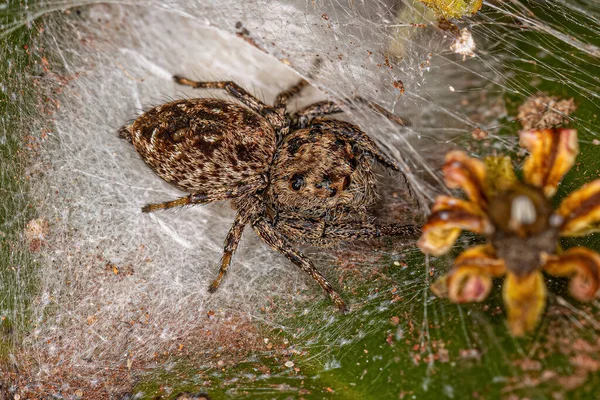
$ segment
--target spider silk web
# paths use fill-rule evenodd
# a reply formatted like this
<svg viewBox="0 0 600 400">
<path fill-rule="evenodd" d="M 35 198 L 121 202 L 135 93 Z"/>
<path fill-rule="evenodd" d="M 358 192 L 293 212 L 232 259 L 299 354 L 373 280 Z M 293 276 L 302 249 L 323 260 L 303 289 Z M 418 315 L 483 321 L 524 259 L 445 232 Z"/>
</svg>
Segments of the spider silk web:
<svg viewBox="0 0 600 400">
<path fill-rule="evenodd" d="M 600 47 L 599 4 L 585 1 L 486 2 L 481 12 L 443 30 L 434 12 L 411 0 L 149 1 L 44 1 L 7 5 L 2 31 L 5 38 L 24 28 L 37 32 L 31 50 L 36 66 L 1 84 L 8 101 L 28 103 L 26 136 L 34 143 L 26 170 L 30 189 L 17 194 L 34 198 L 36 225 L 23 228 L 26 234 L 38 228 L 41 245 L 35 251 L 35 273 L 12 280 L 1 270 L 0 281 L 12 283 L 4 316 L 28 313 L 29 317 L 13 328 L 24 333 L 22 343 L 10 351 L 9 360 L 21 372 L 8 389 L 24 398 L 53 394 L 94 398 L 172 396 L 185 385 L 219 396 L 281 398 L 348 390 L 348 396 L 391 398 L 435 395 L 457 398 L 483 390 L 543 395 L 553 379 L 562 384 L 559 395 L 585 387 L 587 377 L 600 369 L 576 352 L 558 351 L 556 373 L 539 356 L 539 348 L 575 342 L 588 353 L 598 354 L 598 302 L 583 306 L 560 294 L 552 299 L 542 332 L 562 332 L 554 343 L 540 335 L 523 344 L 506 335 L 499 294 L 482 306 L 458 306 L 433 298 L 428 283 L 451 266 L 451 258 L 430 265 L 411 242 L 389 240 L 373 243 L 342 244 L 331 249 L 303 249 L 353 309 L 349 315 L 339 316 L 318 285 L 246 229 L 228 275 L 216 293 L 208 293 L 234 213 L 226 203 L 142 215 L 142 205 L 178 198 L 183 194 L 156 177 L 128 143 L 117 138 L 116 130 L 150 107 L 175 99 L 209 96 L 227 98 L 218 91 L 200 91 L 176 85 L 171 79 L 175 73 L 197 80 L 233 80 L 266 102 L 304 77 L 313 84 L 291 106 L 297 109 L 318 100 L 365 97 L 411 122 L 402 128 L 365 108 L 346 105 L 344 118 L 357 124 L 400 163 L 412 190 L 408 190 L 401 175 L 378 169 L 381 197 L 374 214 L 382 220 L 420 223 L 430 202 L 444 190 L 439 170 L 446 150 L 465 146 L 472 154 L 517 153 L 517 106 L 540 91 L 563 98 L 574 98 L 579 110 L 566 118 L 579 132 L 583 150 L 594 147 L 597 128 Z M 593 178 L 595 172 L 586 170 L 570 181 L 565 193 Z M 460 53 L 460 30 L 473 38 L 476 47 Z M 453 380 L 454 368 L 479 377 L 478 382 Z M 0 227 L 2 232 L 24 216 L 13 212 Z M 36 95 L 26 98 L 22 90 L 33 86 Z M 309 77 L 316 59 L 323 60 L 317 71 Z"/>
</svg>

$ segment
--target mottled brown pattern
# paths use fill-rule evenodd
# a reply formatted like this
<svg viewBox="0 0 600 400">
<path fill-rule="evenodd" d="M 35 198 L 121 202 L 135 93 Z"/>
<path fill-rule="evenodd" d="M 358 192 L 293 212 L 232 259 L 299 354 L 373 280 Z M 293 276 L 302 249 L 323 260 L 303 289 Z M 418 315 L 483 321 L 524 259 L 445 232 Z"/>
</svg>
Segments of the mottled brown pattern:
<svg viewBox="0 0 600 400">
<path fill-rule="evenodd" d="M 151 109 L 136 120 L 130 128 L 132 143 L 144 161 L 164 180 L 187 192 L 196 193 L 208 193 L 217 189 L 231 189 L 244 184 L 252 178 L 266 174 L 275 150 L 276 139 L 274 130 L 265 119 L 248 109 L 230 102 L 216 99 L 191 99 L 171 102 Z"/>
<path fill-rule="evenodd" d="M 222 100 L 206 98 L 173 101 L 147 111 L 132 124 L 121 129 L 118 135 L 131 142 L 144 161 L 163 179 L 190 194 L 180 199 L 143 206 L 145 212 L 230 199 L 237 215 L 224 243 L 224 251 L 218 276 L 210 287 L 211 292 L 217 289 L 228 268 L 246 225 L 250 224 L 265 243 L 284 255 L 318 282 L 341 310 L 347 310 L 344 302 L 310 260 L 294 247 L 293 243 L 307 243 L 319 246 L 328 246 L 339 241 L 368 239 L 384 236 L 417 236 L 420 230 L 412 225 L 379 225 L 371 223 L 367 211 L 375 199 L 375 179 L 371 168 L 374 160 L 398 172 L 398 165 L 382 153 L 374 142 L 357 126 L 346 122 L 322 118 L 327 115 L 341 112 L 339 106 L 331 102 L 315 103 L 295 113 L 287 113 L 287 102 L 308 85 L 304 80 L 278 96 L 273 107 L 266 105 L 233 82 L 197 82 L 176 76 L 177 83 L 197 88 L 223 89 L 245 106 Z M 363 103 L 398 123 L 403 121 L 374 103 L 359 99 Z"/>
</svg>

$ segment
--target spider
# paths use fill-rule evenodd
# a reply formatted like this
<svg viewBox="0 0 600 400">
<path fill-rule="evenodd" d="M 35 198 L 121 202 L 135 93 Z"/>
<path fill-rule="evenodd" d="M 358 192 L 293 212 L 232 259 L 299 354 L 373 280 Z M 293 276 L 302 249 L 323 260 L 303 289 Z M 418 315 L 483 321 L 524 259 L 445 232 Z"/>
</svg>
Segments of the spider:
<svg viewBox="0 0 600 400">
<path fill-rule="evenodd" d="M 309 84 L 303 80 L 277 96 L 273 106 L 267 105 L 232 81 L 200 82 L 174 75 L 176 83 L 200 89 L 223 89 L 242 104 L 214 98 L 198 98 L 172 101 L 149 110 L 119 131 L 119 136 L 130 141 L 141 157 L 159 177 L 190 194 L 181 198 L 161 203 L 144 205 L 142 212 L 149 212 L 183 206 L 230 200 L 237 213 L 225 240 L 219 273 L 209 289 L 212 293 L 218 288 L 230 264 L 246 225 L 250 225 L 261 239 L 311 276 L 331 298 L 340 310 L 347 311 L 346 304 L 312 262 L 295 247 L 295 243 L 326 247 L 340 241 L 362 240 L 386 236 L 417 236 L 421 230 L 412 225 L 389 224 L 381 225 L 372 223 L 367 211 L 376 199 L 374 174 L 371 167 L 375 160 L 386 167 L 399 172 L 398 164 L 384 155 L 371 138 L 357 126 L 345 121 L 323 118 L 328 115 L 343 112 L 339 105 L 330 101 L 317 102 L 293 113 L 287 111 L 288 102 Z M 401 119 L 375 104 L 359 98 L 358 100 L 398 123 L 403 124 Z"/>
</svg>

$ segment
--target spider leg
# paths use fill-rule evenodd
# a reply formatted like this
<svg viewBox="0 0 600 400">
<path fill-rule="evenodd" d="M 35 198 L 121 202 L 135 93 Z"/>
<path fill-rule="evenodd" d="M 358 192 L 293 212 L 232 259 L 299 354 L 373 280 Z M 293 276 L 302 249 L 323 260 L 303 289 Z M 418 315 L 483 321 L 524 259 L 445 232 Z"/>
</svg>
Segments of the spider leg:
<svg viewBox="0 0 600 400">
<path fill-rule="evenodd" d="M 193 193 L 187 196 L 175 200 L 159 203 L 148 204 L 142 207 L 142 212 L 147 213 L 165 209 L 190 205 L 205 204 L 218 201 L 237 198 L 257 191 L 261 189 L 266 185 L 263 177 L 258 177 L 255 181 L 241 185 L 233 189 L 216 189 L 206 193 Z"/>
<path fill-rule="evenodd" d="M 317 128 L 317 129 L 322 128 L 325 130 L 334 134 L 340 138 L 347 139 L 356 144 L 360 148 L 370 154 L 380 163 L 396 171 L 400 171 L 399 165 L 394 161 L 384 154 L 374 141 L 364 132 L 354 125 L 347 123 L 341 123 L 338 121 L 334 124 L 325 119 L 319 120 L 310 125 L 312 129 Z"/>
<path fill-rule="evenodd" d="M 310 105 L 296 112 L 295 116 L 302 126 L 300 127 L 305 127 L 309 125 L 312 120 L 324 116 L 343 112 L 343 110 L 337 103 L 330 101 L 322 101 Z M 375 103 L 361 97 L 354 97 L 356 98 L 344 100 L 353 108 L 353 103 L 360 103 L 364 104 L 379 114 L 384 116 L 389 120 L 399 125 L 404 126 L 408 125 L 406 121 Z"/>
<path fill-rule="evenodd" d="M 118 137 L 127 141 L 130 143 L 132 142 L 132 138 L 131 131 L 130 132 L 131 125 L 125 125 L 121 127 L 118 132 Z"/>
<path fill-rule="evenodd" d="M 264 218 L 260 218 L 253 222 L 253 226 L 259 237 L 271 247 L 286 256 L 289 260 L 311 276 L 323 289 L 330 297 L 342 313 L 348 310 L 345 303 L 340 296 L 336 293 L 331 285 L 323 275 L 317 270 L 312 262 L 304 255 L 299 251 L 293 248 L 287 239 L 280 233 L 268 222 Z"/>
<path fill-rule="evenodd" d="M 304 108 L 297 111 L 294 115 L 294 119 L 298 128 L 305 128 L 309 126 L 314 119 L 324 116 L 343 112 L 339 105 L 331 101 L 323 101 L 314 103 Z"/>
<path fill-rule="evenodd" d="M 245 226 L 249 220 L 249 215 L 246 210 L 242 209 L 237 214 L 224 242 L 224 251 L 221 260 L 221 265 L 217 276 L 210 286 L 208 291 L 212 293 L 217 290 L 231 262 L 231 260 L 237 248 Z"/>
<path fill-rule="evenodd" d="M 275 100 L 274 104 L 274 108 L 281 108 L 285 109 L 288 103 L 291 99 L 302 91 L 305 87 L 309 85 L 308 81 L 303 79 L 289 89 L 278 94 Z"/>
<path fill-rule="evenodd" d="M 235 82 L 229 81 L 193 81 L 184 77 L 178 76 L 177 75 L 172 78 L 179 84 L 201 89 L 221 89 L 226 90 L 228 94 L 237 99 L 248 107 L 261 115 L 273 109 L 249 93 Z"/>
<path fill-rule="evenodd" d="M 389 120 L 401 126 L 407 126 L 408 122 L 396 115 L 388 111 L 376 103 L 361 97 L 355 97 L 350 100 L 345 100 L 351 103 L 356 102 L 364 104 L 370 108 L 377 113 L 385 117 Z"/>
<path fill-rule="evenodd" d="M 414 225 L 409 225 L 397 223 L 389 224 L 378 224 L 358 222 L 327 222 L 310 219 L 291 217 L 280 217 L 277 222 L 275 228 L 285 236 L 298 238 L 299 240 L 312 245 L 325 247 L 341 241 L 367 240 L 382 237 L 392 237 L 415 238 L 421 233 L 421 229 Z"/>
<path fill-rule="evenodd" d="M 276 98 L 274 104 L 274 108 L 279 109 L 283 109 L 284 112 L 289 100 L 300 93 L 305 87 L 309 85 L 309 81 L 303 79 L 289 89 L 280 93 Z M 314 61 L 311 69 L 307 77 L 312 78 L 318 70 L 322 62 L 322 58 L 316 57 Z"/>
</svg>

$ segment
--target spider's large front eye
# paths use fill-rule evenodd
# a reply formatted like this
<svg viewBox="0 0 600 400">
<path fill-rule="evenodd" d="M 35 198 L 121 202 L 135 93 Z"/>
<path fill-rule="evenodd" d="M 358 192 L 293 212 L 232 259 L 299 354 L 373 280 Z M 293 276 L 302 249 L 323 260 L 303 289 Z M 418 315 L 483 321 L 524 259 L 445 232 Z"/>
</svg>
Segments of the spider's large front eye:
<svg viewBox="0 0 600 400">
<path fill-rule="evenodd" d="M 304 178 L 302 175 L 298 174 L 294 174 L 290 180 L 292 189 L 297 191 L 304 187 L 305 183 Z"/>
</svg>

